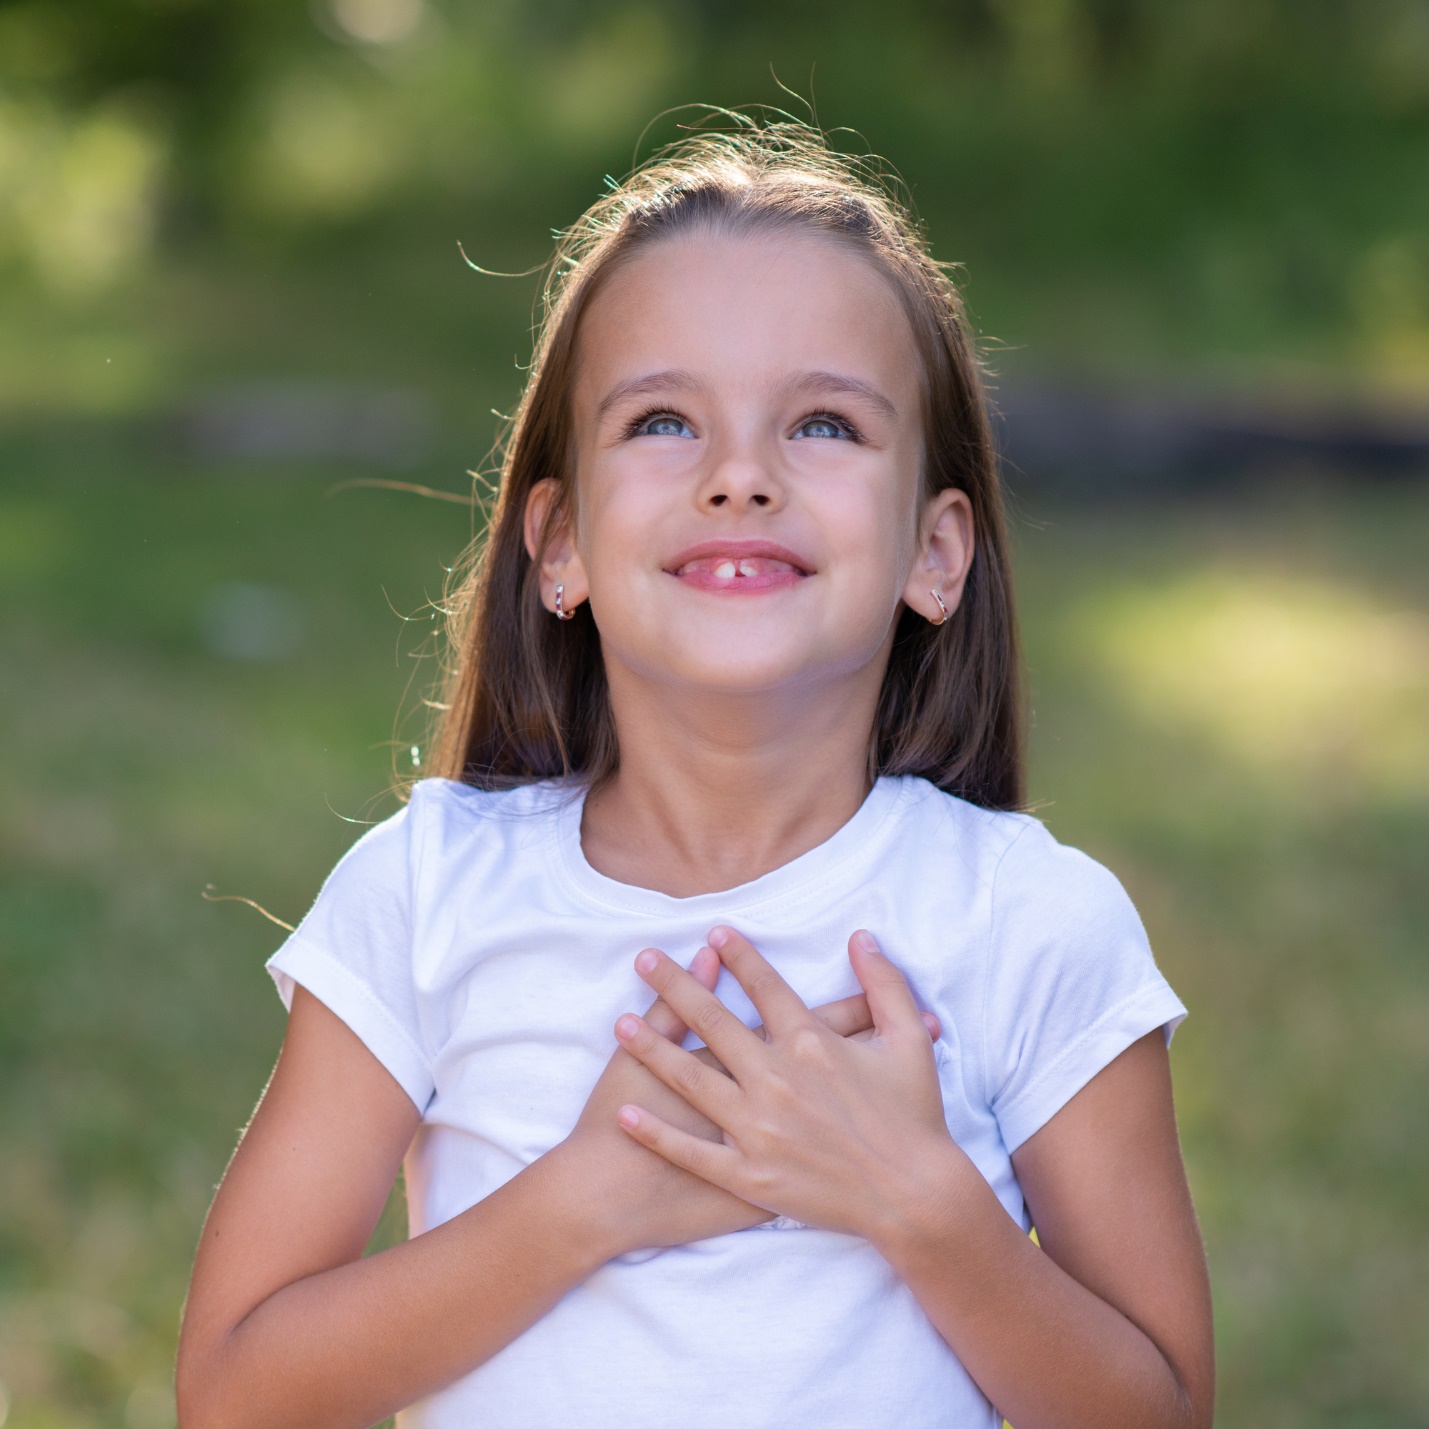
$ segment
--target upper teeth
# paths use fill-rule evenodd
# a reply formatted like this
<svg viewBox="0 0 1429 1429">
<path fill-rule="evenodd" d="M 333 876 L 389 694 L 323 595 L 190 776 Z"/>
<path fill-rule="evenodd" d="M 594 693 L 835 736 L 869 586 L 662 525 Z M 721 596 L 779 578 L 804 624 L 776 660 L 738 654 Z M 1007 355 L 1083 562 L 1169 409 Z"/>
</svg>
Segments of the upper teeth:
<svg viewBox="0 0 1429 1429">
<path fill-rule="evenodd" d="M 727 560 L 721 562 L 715 566 L 713 573 L 720 578 L 733 578 L 736 574 L 736 565 L 734 561 Z"/>
</svg>

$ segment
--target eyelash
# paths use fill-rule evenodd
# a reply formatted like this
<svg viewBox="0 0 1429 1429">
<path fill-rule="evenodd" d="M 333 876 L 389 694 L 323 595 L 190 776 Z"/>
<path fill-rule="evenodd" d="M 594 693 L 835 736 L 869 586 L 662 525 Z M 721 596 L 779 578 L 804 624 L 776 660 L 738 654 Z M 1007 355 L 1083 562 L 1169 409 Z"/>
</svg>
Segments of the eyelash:
<svg viewBox="0 0 1429 1429">
<path fill-rule="evenodd" d="M 624 432 L 625 438 L 633 437 L 639 434 L 639 429 L 656 417 L 672 417 L 684 422 L 688 420 L 668 407 L 656 406 L 642 412 L 628 423 Z"/>
<path fill-rule="evenodd" d="M 825 411 L 814 411 L 801 418 L 796 426 L 801 427 L 812 421 L 826 421 L 842 430 L 848 438 L 856 443 L 862 443 L 864 439 L 861 432 L 847 419 L 831 412 Z"/>
<path fill-rule="evenodd" d="M 821 410 L 810 412 L 800 418 L 796 425 L 796 430 L 812 421 L 826 421 L 841 429 L 847 438 L 857 443 L 862 443 L 864 439 L 860 431 L 847 419 L 831 412 Z M 624 431 L 625 437 L 630 438 L 639 435 L 640 428 L 656 417 L 672 417 L 688 424 L 688 420 L 676 411 L 664 406 L 656 406 L 644 411 L 630 421 Z"/>
</svg>

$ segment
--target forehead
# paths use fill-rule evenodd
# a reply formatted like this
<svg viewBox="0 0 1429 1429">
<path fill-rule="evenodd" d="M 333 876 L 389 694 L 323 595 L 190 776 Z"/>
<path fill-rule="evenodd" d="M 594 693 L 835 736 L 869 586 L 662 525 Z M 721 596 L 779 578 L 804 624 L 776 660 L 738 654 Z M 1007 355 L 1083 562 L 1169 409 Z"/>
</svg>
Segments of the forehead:
<svg viewBox="0 0 1429 1429">
<path fill-rule="evenodd" d="M 588 410 L 608 387 L 638 371 L 690 370 L 710 382 L 742 388 L 776 385 L 801 372 L 832 369 L 859 377 L 886 392 L 903 416 L 917 407 L 918 366 L 912 328 L 890 280 L 869 260 L 834 238 L 796 230 L 746 234 L 688 233 L 655 242 L 620 264 L 593 298 L 580 323 L 576 407 Z"/>
</svg>

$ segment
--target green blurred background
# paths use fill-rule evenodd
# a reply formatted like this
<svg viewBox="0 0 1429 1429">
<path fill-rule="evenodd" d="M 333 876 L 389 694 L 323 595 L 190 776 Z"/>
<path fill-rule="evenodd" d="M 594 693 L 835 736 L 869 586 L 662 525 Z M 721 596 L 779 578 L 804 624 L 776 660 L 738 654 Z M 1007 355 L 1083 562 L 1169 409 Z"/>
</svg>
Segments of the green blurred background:
<svg viewBox="0 0 1429 1429">
<path fill-rule="evenodd" d="M 0 1419 L 17 1429 L 172 1426 L 171 1363 L 180 1304 L 201 1215 L 281 1041 L 282 1010 L 260 965 L 281 934 L 244 904 L 204 902 L 204 891 L 247 896 L 295 922 L 333 861 L 419 759 L 435 599 L 473 524 L 465 507 L 343 481 L 404 481 L 464 495 L 517 391 L 529 343 L 535 280 L 478 276 L 462 260 L 510 272 L 537 265 L 663 108 L 689 101 L 798 105 L 771 75 L 807 98 L 841 145 L 883 153 L 903 172 L 940 257 L 966 264 L 966 292 L 1005 397 L 1048 388 L 1141 407 L 1270 413 L 1282 427 L 1343 409 L 1382 434 L 1422 433 L 1429 408 L 1429 8 L 1420 0 L 885 0 L 703 0 L 631 6 L 495 0 L 3 0 L 0 24 Z M 1223 1426 L 1429 1426 L 1429 732 L 1429 490 L 1410 443 L 1395 475 L 1302 451 L 1166 479 L 1123 450 L 1119 481 L 1058 482 L 1055 454 L 1012 470 L 1035 723 L 1033 792 L 1054 832 L 1111 864 L 1138 900 L 1164 968 L 1193 1011 L 1173 1050 L 1183 1136 L 1216 1286 Z M 677 133 L 670 116 L 655 122 L 642 150 Z"/>
</svg>

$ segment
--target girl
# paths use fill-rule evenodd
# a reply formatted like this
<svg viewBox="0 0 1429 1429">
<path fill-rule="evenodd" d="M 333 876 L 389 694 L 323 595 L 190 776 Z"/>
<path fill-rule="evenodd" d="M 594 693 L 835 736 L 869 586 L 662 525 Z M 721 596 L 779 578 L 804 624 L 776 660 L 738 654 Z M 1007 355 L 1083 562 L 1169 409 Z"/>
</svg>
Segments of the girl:
<svg viewBox="0 0 1429 1429">
<path fill-rule="evenodd" d="M 1003 1411 L 1021 1428 L 1209 1425 L 1212 1397 L 1209 1287 L 1175 1134 L 1166 1044 L 1184 1010 L 1155 967 L 1139 921 L 1114 877 L 1024 815 L 1016 647 L 999 486 L 975 357 L 956 293 L 896 201 L 797 125 L 689 138 L 597 203 L 559 247 L 532 373 L 511 432 L 489 544 L 455 601 L 454 664 L 433 777 L 348 853 L 270 967 L 292 1014 L 277 1069 L 220 1188 L 202 1236 L 180 1347 L 177 1388 L 183 1428 L 364 1426 L 400 1409 L 406 1426 L 990 1427 Z M 361 1255 L 404 1155 L 412 1237 L 368 1259 Z"/>
</svg>

